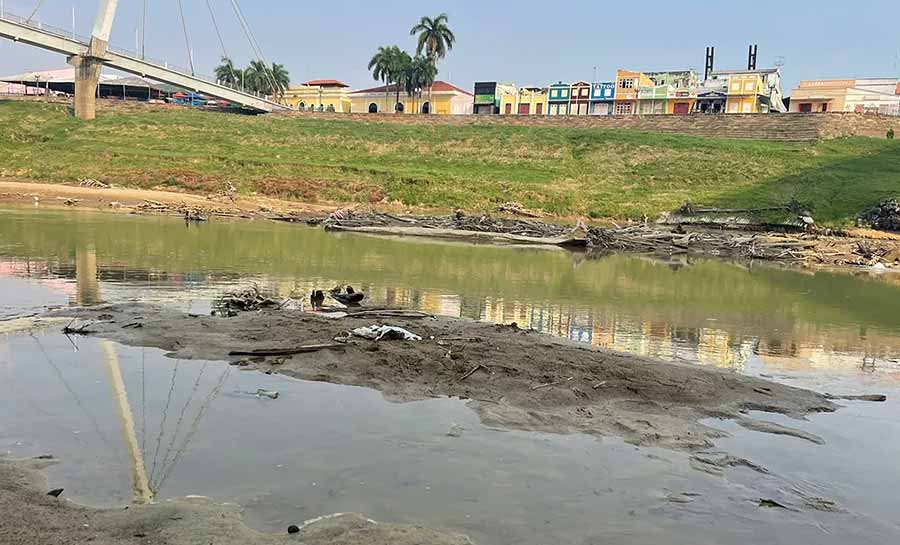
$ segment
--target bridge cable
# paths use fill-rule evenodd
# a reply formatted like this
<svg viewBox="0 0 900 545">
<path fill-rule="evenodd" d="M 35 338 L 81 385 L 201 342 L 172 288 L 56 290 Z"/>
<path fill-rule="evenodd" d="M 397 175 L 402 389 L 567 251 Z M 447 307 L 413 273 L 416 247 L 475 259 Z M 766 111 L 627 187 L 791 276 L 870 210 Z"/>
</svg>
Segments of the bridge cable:
<svg viewBox="0 0 900 545">
<path fill-rule="evenodd" d="M 37 13 L 44 1 L 45 0 L 38 0 L 37 4 L 36 5 L 30 15 L 26 20 L 26 24 L 31 22 L 31 21 Z"/>
<path fill-rule="evenodd" d="M 269 80 L 268 82 L 271 86 L 273 93 L 277 91 L 277 86 L 274 81 L 269 69 L 269 65 L 264 56 L 261 49 L 252 32 L 245 18 L 237 0 L 231 0 L 231 3 L 239 22 L 246 37 L 258 60 L 262 63 L 264 68 L 263 73 L 265 77 Z"/>
<path fill-rule="evenodd" d="M 206 4 L 217 36 L 221 47 L 223 58 L 226 60 L 231 61 L 231 57 L 229 56 L 216 19 L 209 0 L 206 0 Z M 232 62 L 229 62 L 228 66 L 235 84 L 236 85 L 240 84 L 243 78 L 238 78 L 234 70 Z"/>
<path fill-rule="evenodd" d="M 141 46 L 140 55 L 142 60 L 145 59 L 145 47 L 147 15 L 148 0 L 143 0 L 143 4 L 141 26 Z"/>
<path fill-rule="evenodd" d="M 192 52 L 189 39 L 183 8 L 182 0 L 178 0 L 178 4 L 185 42 L 187 49 L 188 57 L 192 76 L 196 76 L 195 72 Z"/>
</svg>

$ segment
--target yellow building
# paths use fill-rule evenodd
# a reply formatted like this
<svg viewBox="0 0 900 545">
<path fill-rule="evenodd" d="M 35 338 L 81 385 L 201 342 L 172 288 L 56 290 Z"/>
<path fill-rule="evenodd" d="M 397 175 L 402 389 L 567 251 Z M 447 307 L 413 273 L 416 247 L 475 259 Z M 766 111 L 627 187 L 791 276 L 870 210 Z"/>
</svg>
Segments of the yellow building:
<svg viewBox="0 0 900 545">
<path fill-rule="evenodd" d="M 457 115 L 472 114 L 474 95 L 443 81 L 435 81 L 430 92 L 426 89 L 417 97 L 410 97 L 401 89 L 398 97 L 396 85 L 382 86 L 353 92 L 349 94 L 352 111 L 366 113 L 432 113 L 440 115 Z"/>
<path fill-rule="evenodd" d="M 504 94 L 500 96 L 500 112 L 504 115 L 544 115 L 548 109 L 548 93 L 546 88 L 536 87 L 524 87 L 516 90 L 514 94 Z"/>
<path fill-rule="evenodd" d="M 285 94 L 285 100 L 292 108 L 307 111 L 324 111 L 344 113 L 351 113 L 351 104 L 349 86 L 337 80 L 313 80 L 304 83 L 299 86 L 290 87 Z"/>
<path fill-rule="evenodd" d="M 759 97 L 765 96 L 765 88 L 763 78 L 758 74 L 734 74 L 729 77 L 726 106 L 726 113 L 760 113 L 760 104 Z"/>
</svg>

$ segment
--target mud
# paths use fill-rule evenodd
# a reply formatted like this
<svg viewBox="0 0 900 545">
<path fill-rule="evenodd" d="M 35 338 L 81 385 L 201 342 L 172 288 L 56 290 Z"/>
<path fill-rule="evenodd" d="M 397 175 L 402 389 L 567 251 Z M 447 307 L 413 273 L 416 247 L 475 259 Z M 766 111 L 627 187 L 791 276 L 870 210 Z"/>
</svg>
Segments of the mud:
<svg viewBox="0 0 900 545">
<path fill-rule="evenodd" d="M 190 498 L 150 505 L 134 505 L 118 509 L 100 510 L 77 505 L 65 500 L 65 490 L 59 499 L 46 494 L 53 485 L 47 482 L 40 470 L 53 463 L 52 459 L 11 460 L 0 457 L 0 543 L 12 545 L 34 545 L 51 543 L 61 545 L 90 543 L 98 545 L 114 544 L 169 545 L 207 544 L 227 545 L 301 543 L 308 545 L 411 545 L 424 543 L 438 545 L 464 545 L 472 543 L 468 538 L 420 527 L 378 523 L 358 514 L 345 514 L 317 519 L 308 523 L 296 522 L 301 532 L 289 536 L 286 528 L 283 535 L 264 534 L 252 530 L 243 523 L 240 508 L 232 504 L 221 505 L 205 498 Z"/>
<path fill-rule="evenodd" d="M 743 426 L 763 432 L 786 433 L 784 429 L 757 423 L 745 414 L 751 410 L 777 413 L 799 418 L 811 413 L 834 411 L 837 406 L 820 394 L 729 372 L 687 364 L 675 364 L 599 349 L 517 328 L 449 318 L 426 319 L 359 317 L 333 319 L 297 310 L 265 310 L 224 318 L 192 315 L 143 304 L 120 304 L 88 309 L 67 309 L 50 315 L 77 318 L 78 331 L 130 345 L 160 348 L 181 359 L 223 360 L 244 368 L 309 380 L 368 387 L 380 391 L 388 400 L 400 402 L 447 396 L 465 398 L 486 425 L 510 429 L 620 437 L 634 445 L 655 446 L 684 451 L 698 451 L 711 447 L 715 439 L 728 435 L 699 421 L 712 417 L 736 420 Z M 249 359 L 229 356 L 229 352 L 290 348 L 331 343 L 352 329 L 377 324 L 397 325 L 423 337 L 421 342 L 350 340 L 343 351 L 326 350 L 289 356 Z"/>
</svg>

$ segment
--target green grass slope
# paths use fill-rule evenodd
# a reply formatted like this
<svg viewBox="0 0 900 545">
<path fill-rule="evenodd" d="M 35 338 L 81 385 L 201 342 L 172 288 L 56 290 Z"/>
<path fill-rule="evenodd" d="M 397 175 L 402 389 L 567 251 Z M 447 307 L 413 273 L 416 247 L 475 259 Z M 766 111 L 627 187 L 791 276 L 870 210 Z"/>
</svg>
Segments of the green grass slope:
<svg viewBox="0 0 900 545">
<path fill-rule="evenodd" d="M 490 125 L 401 124 L 268 116 L 253 117 L 187 110 L 103 110 L 95 122 L 85 123 L 72 118 L 64 105 L 0 100 L 0 176 L 69 183 L 85 176 L 124 186 L 179 188 L 200 193 L 218 191 L 229 181 L 243 191 L 313 202 L 376 202 L 386 198 L 411 205 L 488 211 L 509 200 L 553 214 L 617 218 L 653 217 L 687 203 L 735 209 L 780 205 L 795 199 L 808 208 L 822 225 L 847 226 L 862 209 L 884 198 L 900 196 L 900 141 L 854 138 L 807 144 L 729 140 L 618 130 Z"/>
</svg>

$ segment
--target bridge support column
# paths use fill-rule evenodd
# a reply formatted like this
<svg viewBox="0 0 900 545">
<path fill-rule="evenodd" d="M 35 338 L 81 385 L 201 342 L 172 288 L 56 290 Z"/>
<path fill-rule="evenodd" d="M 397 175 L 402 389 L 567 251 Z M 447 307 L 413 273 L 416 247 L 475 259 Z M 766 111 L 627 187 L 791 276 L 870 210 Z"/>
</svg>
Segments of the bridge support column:
<svg viewBox="0 0 900 545">
<path fill-rule="evenodd" d="M 96 116 L 96 97 L 102 66 L 101 60 L 95 57 L 79 56 L 74 56 L 69 59 L 69 63 L 75 67 L 75 117 L 84 120 L 93 120 Z"/>
</svg>

